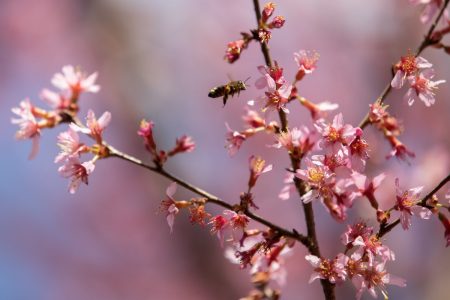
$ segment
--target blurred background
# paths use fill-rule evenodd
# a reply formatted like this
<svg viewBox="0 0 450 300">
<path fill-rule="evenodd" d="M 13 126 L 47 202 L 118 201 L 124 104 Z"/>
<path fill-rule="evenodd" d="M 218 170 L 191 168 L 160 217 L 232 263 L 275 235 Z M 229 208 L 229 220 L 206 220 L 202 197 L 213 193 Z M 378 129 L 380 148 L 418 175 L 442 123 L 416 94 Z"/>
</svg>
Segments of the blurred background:
<svg viewBox="0 0 450 300">
<path fill-rule="evenodd" d="M 67 64 L 80 65 L 88 73 L 99 71 L 100 93 L 83 95 L 80 102 L 82 118 L 90 107 L 99 115 L 108 109 L 113 115 L 104 137 L 119 149 L 145 160 L 149 158 L 136 131 L 142 117 L 154 120 L 157 144 L 167 149 L 173 145 L 176 137 L 187 134 L 194 138 L 198 149 L 170 160 L 166 169 L 235 204 L 248 179 L 248 156 L 258 153 L 275 166 L 274 171 L 261 177 L 255 191 L 260 214 L 288 228 L 305 231 L 301 206 L 297 197 L 283 202 L 276 197 L 283 186 L 284 170 L 289 164 L 286 153 L 265 147 L 274 140 L 261 134 L 244 145 L 235 157 L 230 158 L 224 148 L 225 121 L 234 129 L 241 129 L 244 102 L 261 94 L 253 86 L 259 75 L 256 66 L 264 64 L 258 45 L 252 44 L 235 64 L 229 65 L 223 59 L 226 44 L 240 37 L 239 33 L 256 27 L 252 1 L 72 0 L 1 0 L 0 5 L 0 177 L 0 299 L 12 300 L 143 299 L 237 299 L 246 295 L 251 288 L 247 272 L 226 261 L 217 239 L 205 229 L 190 225 L 186 213 L 177 216 L 174 231 L 171 235 L 164 216 L 155 214 L 169 181 L 122 161 L 111 159 L 99 162 L 88 186 L 83 185 L 74 196 L 67 192 L 67 180 L 59 176 L 53 160 L 57 153 L 56 136 L 66 127 L 43 131 L 40 151 L 36 159 L 28 162 L 31 141 L 15 141 L 10 109 L 26 97 L 41 106 L 38 95 L 43 87 L 49 88 L 52 75 Z M 309 0 L 297 1 L 279 0 L 275 14 L 282 14 L 287 20 L 283 30 L 274 30 L 270 46 L 273 58 L 283 67 L 288 78 L 295 75 L 293 52 L 304 48 L 320 52 L 319 68 L 299 85 L 300 94 L 316 102 L 329 101 L 338 103 L 346 121 L 356 126 L 390 79 L 390 66 L 410 49 L 416 49 L 428 27 L 419 22 L 420 8 L 409 5 L 407 1 Z M 390 147 L 372 127 L 366 130 L 372 157 L 367 170 L 371 176 L 384 171 L 389 175 L 377 194 L 384 208 L 391 207 L 395 196 L 394 179 L 398 176 L 404 189 L 422 185 L 428 193 L 450 170 L 449 145 L 450 89 L 448 83 L 439 87 L 436 104 L 429 109 L 419 102 L 410 107 L 402 100 L 405 89 L 392 92 L 387 100 L 394 115 L 402 119 L 406 130 L 400 139 L 418 155 L 410 164 L 385 159 Z M 408 288 L 388 287 L 391 299 L 449 299 L 450 254 L 445 247 L 444 229 L 434 217 L 428 221 L 414 220 L 408 233 L 397 227 L 384 241 L 397 255 L 397 260 L 388 264 L 389 272 L 407 279 Z M 282 299 L 323 299 L 320 283 L 306 284 L 313 269 L 304 259 L 306 249 L 297 245 L 287 263 L 288 277 Z M 346 225 L 334 222 L 319 202 L 315 204 L 319 236 L 323 255 L 330 257 L 343 250 L 339 237 Z M 250 78 L 251 88 L 230 100 L 226 107 L 206 96 L 213 86 L 227 83 L 229 74 L 234 79 Z M 423 54 L 435 67 L 437 79 L 450 79 L 449 56 L 442 51 L 428 49 Z M 367 219 L 374 226 L 373 213 L 365 201 L 358 201 L 349 213 L 349 220 Z M 292 125 L 311 124 L 303 108 L 292 106 L 289 118 Z M 338 299 L 353 299 L 356 290 L 347 283 L 337 289 Z M 179 199 L 195 196 L 180 188 L 176 194 Z M 215 207 L 207 206 L 213 214 L 221 212 Z"/>
</svg>

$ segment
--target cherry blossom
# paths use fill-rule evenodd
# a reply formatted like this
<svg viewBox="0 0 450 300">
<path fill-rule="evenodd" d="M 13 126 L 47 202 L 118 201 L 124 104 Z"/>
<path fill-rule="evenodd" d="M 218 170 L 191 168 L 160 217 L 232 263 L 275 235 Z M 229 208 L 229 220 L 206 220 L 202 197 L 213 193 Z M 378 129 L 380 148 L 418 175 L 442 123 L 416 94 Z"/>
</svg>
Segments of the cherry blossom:
<svg viewBox="0 0 450 300">
<path fill-rule="evenodd" d="M 327 124 L 321 120 L 321 121 L 315 124 L 315 126 L 322 135 L 323 139 L 321 140 L 319 144 L 322 148 L 330 152 L 336 153 L 340 149 L 341 145 L 348 145 L 358 136 L 362 135 L 362 130 L 359 128 L 355 128 L 349 124 L 344 125 L 343 116 L 341 112 L 333 118 L 333 122 L 331 124 Z"/>
<path fill-rule="evenodd" d="M 263 98 L 266 102 L 264 109 L 268 109 L 283 110 L 286 114 L 290 111 L 286 108 L 292 89 L 292 85 L 286 83 L 277 88 L 275 80 L 271 77 L 266 77 L 268 90 L 264 93 L 267 95 Z"/>
<path fill-rule="evenodd" d="M 77 98 L 80 93 L 85 92 L 97 93 L 101 87 L 95 84 L 95 80 L 97 79 L 98 73 L 96 72 L 88 76 L 80 71 L 79 69 L 74 67 L 71 65 L 67 65 L 62 68 L 62 73 L 56 73 L 53 77 L 51 81 L 54 86 L 62 90 L 69 90 L 73 93 L 73 97 Z"/>
<path fill-rule="evenodd" d="M 361 257 L 367 255 L 370 265 L 374 262 L 376 256 L 380 256 L 383 260 L 395 260 L 395 256 L 394 252 L 380 242 L 379 238 L 375 235 L 371 235 L 369 236 L 365 235 L 363 236 L 359 236 L 353 241 L 352 245 L 360 248 L 354 253 Z"/>
<path fill-rule="evenodd" d="M 344 257 L 340 256 L 333 260 L 320 258 L 316 256 L 312 255 L 306 255 L 305 258 L 314 268 L 314 271 L 310 278 L 309 283 L 310 283 L 317 279 L 326 279 L 332 283 L 336 283 L 344 281 L 347 275 L 345 269 L 345 262 Z"/>
<path fill-rule="evenodd" d="M 104 130 L 108 125 L 111 119 L 111 114 L 108 112 L 104 112 L 100 118 L 96 120 L 95 113 L 91 110 L 89 110 L 87 115 L 86 122 L 87 127 L 81 127 L 73 123 L 69 125 L 74 131 L 81 132 L 89 135 L 93 137 L 99 145 L 102 144 L 102 139 L 103 141 L 102 135 Z"/>
<path fill-rule="evenodd" d="M 360 236 L 367 239 L 371 236 L 373 232 L 373 228 L 368 226 L 365 222 L 361 221 L 351 225 L 347 225 L 347 229 L 341 236 L 341 240 L 344 245 L 349 246 L 351 247 L 354 240 Z"/>
<path fill-rule="evenodd" d="M 53 162 L 58 163 L 67 159 L 72 156 L 79 156 L 79 153 L 88 149 L 89 148 L 82 143 L 81 144 L 79 134 L 70 127 L 68 130 L 59 134 L 57 138 L 58 140 L 57 144 L 61 150 Z"/>
<path fill-rule="evenodd" d="M 319 160 L 311 161 L 310 159 L 306 159 L 306 170 L 301 169 L 297 170 L 295 176 L 305 181 L 310 185 L 312 189 L 308 192 L 302 196 L 302 202 L 307 203 L 320 196 L 324 196 L 329 197 L 332 192 L 332 189 L 334 185 L 333 175 L 327 167 L 323 165 Z"/>
<path fill-rule="evenodd" d="M 222 215 L 218 215 L 216 216 L 211 218 L 209 223 L 207 223 L 212 225 L 211 232 L 211 233 L 216 234 L 216 235 L 220 242 L 221 246 L 223 246 L 224 235 L 224 231 L 229 225 L 229 220 L 222 216 Z"/>
<path fill-rule="evenodd" d="M 175 216 L 179 213 L 179 209 L 177 205 L 177 203 L 174 199 L 173 196 L 176 192 L 177 186 L 176 182 L 174 182 L 170 184 L 166 190 L 166 193 L 167 199 L 166 199 L 162 201 L 161 200 L 160 211 L 166 213 L 166 219 L 170 229 L 170 232 L 173 232 L 173 227 L 175 219 Z"/>
<path fill-rule="evenodd" d="M 15 137 L 20 140 L 27 139 L 32 139 L 32 149 L 29 156 L 29 159 L 33 159 L 35 157 L 39 150 L 40 127 L 33 113 L 33 108 L 34 108 L 29 99 L 26 99 L 20 102 L 19 107 L 12 108 L 12 112 L 20 118 L 12 118 L 11 122 L 18 125 L 19 129 L 16 133 Z"/>
<path fill-rule="evenodd" d="M 243 49 L 247 48 L 248 44 L 249 43 L 242 39 L 228 43 L 226 53 L 224 57 L 224 58 L 228 63 L 232 63 L 239 59 L 240 56 Z"/>
<path fill-rule="evenodd" d="M 93 161 L 89 161 L 81 163 L 77 156 L 69 156 L 66 160 L 64 165 L 59 167 L 58 171 L 62 176 L 66 178 L 70 178 L 71 180 L 69 184 L 69 193 L 74 194 L 77 190 L 81 183 L 88 184 L 88 176 L 95 170 L 95 165 Z"/>
<path fill-rule="evenodd" d="M 375 177 L 371 180 L 368 179 L 368 177 L 362 174 L 355 172 L 352 174 L 352 178 L 356 187 L 358 188 L 359 193 L 363 196 L 367 197 L 371 204 L 375 209 L 378 209 L 378 203 L 376 200 L 374 193 L 376 189 L 380 186 L 382 181 L 385 179 L 386 175 L 382 173 Z"/>
<path fill-rule="evenodd" d="M 249 180 L 248 185 L 249 190 L 255 185 L 258 178 L 261 174 L 268 172 L 272 170 L 272 165 L 267 165 L 266 167 L 266 162 L 261 157 L 252 155 L 249 159 L 250 172 L 250 176 Z"/>
<path fill-rule="evenodd" d="M 71 99 L 62 93 L 56 93 L 52 91 L 47 89 L 43 89 L 40 94 L 40 98 L 45 102 L 52 108 L 56 110 L 64 110 L 69 108 L 71 103 Z"/>
<path fill-rule="evenodd" d="M 138 132 L 137 132 L 139 136 L 143 137 L 145 146 L 147 150 L 153 154 L 157 153 L 156 152 L 156 144 L 154 140 L 153 133 L 154 122 L 150 121 L 143 120 L 140 122 L 140 126 Z"/>
<path fill-rule="evenodd" d="M 319 54 L 314 51 L 300 50 L 298 52 L 294 53 L 294 58 L 296 62 L 298 67 L 297 80 L 299 80 L 306 74 L 311 74 L 317 67 L 316 65 L 319 58 Z"/>
<path fill-rule="evenodd" d="M 414 76 L 419 69 L 431 68 L 432 64 L 425 59 L 419 56 L 416 58 L 414 54 L 410 53 L 408 55 L 402 56 L 400 62 L 393 67 L 396 71 L 395 75 L 391 82 L 391 86 L 398 89 L 402 87 L 404 84 L 406 77 L 410 76 Z"/>
<path fill-rule="evenodd" d="M 309 152 L 315 148 L 318 136 L 316 131 L 312 130 L 305 126 L 298 127 L 300 128 L 295 127 L 290 130 L 283 132 L 276 136 L 278 142 L 272 146 L 278 149 L 282 147 L 286 149 L 292 155 L 299 158 L 305 155 Z"/>
<path fill-rule="evenodd" d="M 192 152 L 195 148 L 195 144 L 191 137 L 184 135 L 181 137 L 176 139 L 176 145 L 168 154 L 168 156 L 173 156 L 179 153 L 188 152 Z"/>
<path fill-rule="evenodd" d="M 363 272 L 361 274 L 357 274 L 353 276 L 352 281 L 357 290 L 356 299 L 359 300 L 365 290 L 368 290 L 371 295 L 375 298 L 377 297 L 377 293 L 375 288 L 378 288 L 386 299 L 388 299 L 386 287 L 386 284 L 396 285 L 402 287 L 406 286 L 405 280 L 401 278 L 388 273 L 385 269 L 385 261 L 372 264 L 362 263 Z"/>
<path fill-rule="evenodd" d="M 436 90 L 438 85 L 447 82 L 444 80 L 433 81 L 431 80 L 434 76 L 434 69 L 429 69 L 424 71 L 417 75 L 408 77 L 410 87 L 404 97 L 410 106 L 417 100 L 421 100 L 428 107 L 435 103 L 435 97 L 434 90 Z"/>
<path fill-rule="evenodd" d="M 399 180 L 397 177 L 395 181 L 397 194 L 396 197 L 396 202 L 395 209 L 400 212 L 400 220 L 402 227 L 406 230 L 410 228 L 411 224 L 411 216 L 415 215 L 423 219 L 429 219 L 432 213 L 428 208 L 423 207 L 416 205 L 421 202 L 419 196 L 423 188 L 422 186 L 410 189 L 406 191 L 401 191 L 399 184 Z"/>
<path fill-rule="evenodd" d="M 228 154 L 231 156 L 235 155 L 241 146 L 244 141 L 246 140 L 246 136 L 241 133 L 237 131 L 233 131 L 229 126 L 227 123 L 225 124 L 227 129 L 226 138 L 227 143 L 225 147 L 228 151 Z"/>
</svg>

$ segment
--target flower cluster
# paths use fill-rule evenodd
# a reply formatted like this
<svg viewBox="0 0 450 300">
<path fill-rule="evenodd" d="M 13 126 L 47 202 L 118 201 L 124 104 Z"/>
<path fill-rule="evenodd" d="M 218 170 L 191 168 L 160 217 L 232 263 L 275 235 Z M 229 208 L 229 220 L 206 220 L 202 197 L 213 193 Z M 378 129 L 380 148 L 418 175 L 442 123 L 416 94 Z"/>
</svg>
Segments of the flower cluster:
<svg viewBox="0 0 450 300">
<path fill-rule="evenodd" d="M 58 93 L 44 88 L 40 94 L 40 98 L 53 110 L 46 110 L 36 106 L 28 99 L 21 101 L 18 107 L 14 107 L 11 111 L 19 117 L 11 120 L 13 124 L 17 124 L 20 128 L 16 134 L 16 139 L 31 139 L 33 144 L 29 159 L 33 159 L 39 151 L 39 139 L 41 134 L 41 130 L 45 128 L 52 128 L 62 122 L 70 121 L 70 117 L 73 117 L 78 110 L 78 101 L 81 93 L 86 92 L 96 93 L 101 88 L 94 83 L 97 77 L 97 72 L 88 76 L 73 66 L 67 65 L 62 68 L 62 73 L 58 73 L 54 75 L 51 81 L 54 86 L 59 89 Z"/>
<path fill-rule="evenodd" d="M 430 106 L 435 103 L 434 92 L 438 85 L 445 82 L 445 80 L 432 81 L 434 74 L 434 70 L 430 68 L 433 66 L 425 59 L 419 56 L 417 57 L 411 53 L 409 53 L 405 56 L 401 57 L 400 61 L 394 67 L 395 75 L 391 82 L 392 88 L 400 89 L 404 84 L 407 78 L 410 87 L 404 97 L 410 106 L 417 100 L 421 100 L 426 106 Z M 423 72 L 419 70 L 424 69 Z"/>
<path fill-rule="evenodd" d="M 316 279 L 324 279 L 336 284 L 340 284 L 347 280 L 351 281 L 357 290 L 356 299 L 360 299 L 364 291 L 368 290 L 373 297 L 377 296 L 377 290 L 378 288 L 387 300 L 387 295 L 386 284 L 396 285 L 402 287 L 406 286 L 405 280 L 388 273 L 385 266 L 387 261 L 395 260 L 395 255 L 387 246 L 383 245 L 377 235 L 373 233 L 373 228 L 367 226 L 365 222 L 360 222 L 348 227 L 346 231 L 341 237 L 342 242 L 346 247 L 345 253 L 340 253 L 333 259 L 320 258 L 313 255 L 308 255 L 304 258 L 314 267 L 314 272 L 311 276 L 310 283 Z M 351 250 L 355 251 L 350 256 L 346 253 Z"/>
</svg>

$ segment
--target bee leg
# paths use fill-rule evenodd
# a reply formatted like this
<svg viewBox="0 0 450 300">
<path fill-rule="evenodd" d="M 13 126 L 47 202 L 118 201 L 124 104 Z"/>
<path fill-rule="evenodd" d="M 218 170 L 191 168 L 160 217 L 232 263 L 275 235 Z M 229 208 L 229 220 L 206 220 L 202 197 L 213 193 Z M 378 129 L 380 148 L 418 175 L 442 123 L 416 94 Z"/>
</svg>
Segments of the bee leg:
<svg viewBox="0 0 450 300">
<path fill-rule="evenodd" d="M 228 94 L 225 94 L 223 98 L 223 108 L 225 106 L 228 98 Z"/>
</svg>

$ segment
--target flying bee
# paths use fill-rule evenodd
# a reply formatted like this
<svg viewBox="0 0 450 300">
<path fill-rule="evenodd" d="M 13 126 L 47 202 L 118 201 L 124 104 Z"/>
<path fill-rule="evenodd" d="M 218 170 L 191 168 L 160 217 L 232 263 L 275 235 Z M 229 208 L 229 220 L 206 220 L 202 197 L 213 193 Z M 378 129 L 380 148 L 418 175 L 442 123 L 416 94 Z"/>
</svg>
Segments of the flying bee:
<svg viewBox="0 0 450 300">
<path fill-rule="evenodd" d="M 223 105 L 225 106 L 226 103 L 229 96 L 233 97 L 236 92 L 239 97 L 240 92 L 244 90 L 246 90 L 247 86 L 246 83 L 247 81 L 250 77 L 244 81 L 240 80 L 236 81 L 231 81 L 224 85 L 218 86 L 211 89 L 208 94 L 208 97 L 214 98 L 223 97 Z"/>
</svg>

